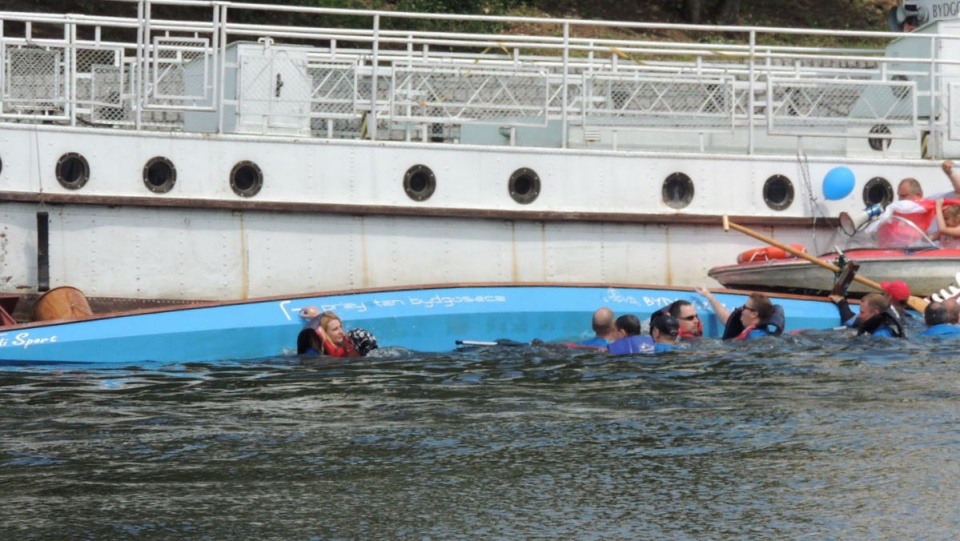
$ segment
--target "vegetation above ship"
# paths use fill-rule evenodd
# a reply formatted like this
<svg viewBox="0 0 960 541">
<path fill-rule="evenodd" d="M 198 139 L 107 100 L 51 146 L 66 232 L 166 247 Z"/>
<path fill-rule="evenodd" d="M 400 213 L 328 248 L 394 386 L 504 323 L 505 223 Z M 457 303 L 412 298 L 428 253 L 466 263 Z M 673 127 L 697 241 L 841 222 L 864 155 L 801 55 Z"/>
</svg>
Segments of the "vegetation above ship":
<svg viewBox="0 0 960 541">
<path fill-rule="evenodd" d="M 545 16 L 555 18 L 577 18 L 671 23 L 726 24 L 806 28 L 865 30 L 886 30 L 886 11 L 898 4 L 898 0 L 810 0 L 803 2 L 784 2 L 780 0 L 659 0 L 626 2 L 611 0 L 452 0 L 248 0 L 253 3 L 364 9 L 375 9 L 432 13 Z M 6 0 L 3 10 L 115 14 L 119 7 L 117 1 L 105 0 Z"/>
</svg>

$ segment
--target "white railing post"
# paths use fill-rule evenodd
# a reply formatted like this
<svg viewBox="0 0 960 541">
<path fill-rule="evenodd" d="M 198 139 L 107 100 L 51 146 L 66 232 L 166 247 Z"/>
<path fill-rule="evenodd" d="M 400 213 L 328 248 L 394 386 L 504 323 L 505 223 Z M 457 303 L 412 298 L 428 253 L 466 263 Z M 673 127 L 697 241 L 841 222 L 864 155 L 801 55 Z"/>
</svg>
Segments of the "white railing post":
<svg viewBox="0 0 960 541">
<path fill-rule="evenodd" d="M 562 109 L 561 114 L 561 148 L 568 148 L 568 86 L 569 64 L 569 52 L 570 22 L 563 22 L 563 64 L 561 104 Z"/>
<path fill-rule="evenodd" d="M 149 0 L 139 0 L 137 8 L 137 29 L 136 68 L 132 70 L 134 79 L 132 86 L 134 90 L 134 124 L 137 131 L 141 130 L 142 114 L 142 109 L 145 103 L 146 87 L 146 79 L 145 70 L 147 69 L 145 64 L 146 48 L 145 42 L 148 38 L 149 34 L 148 30 L 149 4 Z"/>
<path fill-rule="evenodd" d="M 225 130 L 225 90 L 227 55 L 227 36 L 228 6 L 214 7 L 214 53 L 219 60 L 214 71 L 214 91 L 210 95 L 217 115 L 218 123 L 217 133 L 223 134 Z M 234 71 L 239 86 L 239 52 L 237 62 L 238 66 Z M 238 95 L 231 98 L 235 101 L 244 89 L 237 88 Z"/>
<path fill-rule="evenodd" d="M 756 46 L 756 30 L 751 30 L 749 34 L 749 51 L 748 74 L 749 83 L 748 94 L 748 108 L 747 112 L 748 122 L 748 154 L 752 155 L 754 153 L 755 107 L 755 87 L 756 83 L 755 78 Z M 770 102 L 770 90 L 771 86 L 768 84 L 767 104 L 766 111 L 769 116 L 771 109 Z M 768 82 L 769 83 L 769 71 L 768 73 Z"/>
<path fill-rule="evenodd" d="M 940 62 L 937 52 L 940 48 L 940 37 L 936 34 L 929 42 L 930 48 L 928 68 L 929 78 L 929 109 L 930 113 L 927 120 L 928 126 L 928 135 L 926 147 L 923 148 L 923 138 L 921 133 L 921 159 L 941 156 L 941 135 L 937 125 L 937 119 L 941 117 L 940 112 L 944 106 L 941 98 L 937 66 Z"/>
<path fill-rule="evenodd" d="M 377 101 L 378 79 L 379 45 L 380 14 L 374 15 L 373 33 L 372 54 L 371 87 L 371 109 L 367 119 L 368 123 L 367 128 L 367 132 L 370 140 L 377 140 Z"/>
<path fill-rule="evenodd" d="M 74 113 L 76 110 L 76 100 L 75 83 L 77 60 L 76 62 L 77 49 L 77 23 L 69 22 L 64 30 L 68 45 L 68 50 L 64 58 L 65 63 L 63 85 L 64 113 L 70 117 L 70 126 L 76 126 L 77 119 Z"/>
</svg>

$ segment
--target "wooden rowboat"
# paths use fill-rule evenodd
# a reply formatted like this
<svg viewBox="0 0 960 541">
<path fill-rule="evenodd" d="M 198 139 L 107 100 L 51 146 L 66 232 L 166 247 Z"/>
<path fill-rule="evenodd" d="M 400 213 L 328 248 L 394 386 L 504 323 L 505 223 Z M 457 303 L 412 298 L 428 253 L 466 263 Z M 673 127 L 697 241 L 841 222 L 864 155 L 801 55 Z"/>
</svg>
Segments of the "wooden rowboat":
<svg viewBox="0 0 960 541">
<path fill-rule="evenodd" d="M 842 254 L 849 260 L 854 261 L 860 265 L 859 273 L 878 282 L 900 280 L 908 283 L 914 296 L 925 297 L 939 291 L 954 278 L 960 266 L 960 249 L 888 249 L 860 248 L 847 250 Z M 758 291 L 815 295 L 824 295 L 830 292 L 834 283 L 834 274 L 818 265 L 797 257 L 749 261 L 741 263 L 714 267 L 707 274 L 725 287 Z M 851 294 L 862 295 L 876 290 L 854 281 L 849 290 Z M 817 257 L 833 264 L 838 264 L 840 253 L 829 253 Z"/>
</svg>

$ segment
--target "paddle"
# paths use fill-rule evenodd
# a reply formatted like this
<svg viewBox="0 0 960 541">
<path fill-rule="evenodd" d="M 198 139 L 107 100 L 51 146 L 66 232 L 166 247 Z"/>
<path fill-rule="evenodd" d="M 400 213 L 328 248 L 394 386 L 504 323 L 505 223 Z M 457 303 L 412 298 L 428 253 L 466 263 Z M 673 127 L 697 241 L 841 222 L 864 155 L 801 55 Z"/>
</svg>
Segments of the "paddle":
<svg viewBox="0 0 960 541">
<path fill-rule="evenodd" d="M 732 228 L 756 239 L 781 249 L 795 256 L 806 260 L 810 262 L 831 270 L 836 273 L 841 270 L 838 266 L 796 249 L 791 246 L 779 242 L 762 234 L 729 221 L 728 216 L 723 215 L 723 229 L 727 231 Z M 907 300 L 907 304 L 916 311 L 923 313 L 926 307 L 929 303 L 924 299 L 911 295 Z M 854 280 L 875 289 L 879 291 L 883 291 L 882 286 L 878 283 L 869 279 L 855 274 Z"/>
<path fill-rule="evenodd" d="M 467 340 L 456 340 L 455 343 L 459 346 L 485 346 L 489 347 L 496 346 L 505 346 L 516 347 L 529 345 L 528 343 L 507 339 L 498 339 L 493 341 Z"/>
</svg>

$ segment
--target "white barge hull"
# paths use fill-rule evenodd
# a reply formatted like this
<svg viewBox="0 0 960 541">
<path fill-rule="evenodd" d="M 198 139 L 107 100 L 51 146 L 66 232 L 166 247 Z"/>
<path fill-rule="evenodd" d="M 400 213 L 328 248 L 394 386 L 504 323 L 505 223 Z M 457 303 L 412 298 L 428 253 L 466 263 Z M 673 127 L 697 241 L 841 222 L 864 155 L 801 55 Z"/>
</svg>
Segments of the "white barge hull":
<svg viewBox="0 0 960 541">
<path fill-rule="evenodd" d="M 193 300 L 239 299 L 303 291 L 464 282 L 707 284 L 707 271 L 756 243 L 720 228 L 723 214 L 774 238 L 822 252 L 837 243 L 835 215 L 892 200 L 898 179 L 916 176 L 930 193 L 948 188 L 939 160 L 960 153 L 949 111 L 960 110 L 960 70 L 956 58 L 960 21 L 939 21 L 911 34 L 849 35 L 879 44 L 872 50 L 761 45 L 783 33 L 771 28 L 688 28 L 690 44 L 658 43 L 627 37 L 609 42 L 580 34 L 587 21 L 492 17 L 458 33 L 456 16 L 438 16 L 422 27 L 411 14 L 300 8 L 305 25 L 285 6 L 157 0 L 123 5 L 111 17 L 0 12 L 2 61 L 0 104 L 0 294 L 32 294 L 67 284 L 94 298 Z M 855 181 L 845 193 L 825 192 L 822 185 L 839 166 L 852 170 Z M 196 20 L 168 20 L 156 15 L 164 7 L 183 16 L 205 14 Z M 357 28 L 325 26 L 349 13 Z M 610 23 L 643 34 L 644 23 Z M 292 25 L 250 23 L 281 19 Z M 283 18 L 262 16 L 283 9 Z"/>
</svg>

